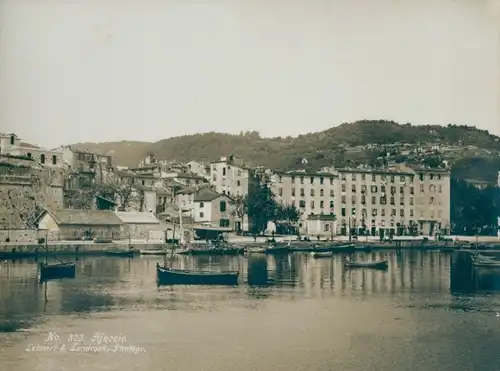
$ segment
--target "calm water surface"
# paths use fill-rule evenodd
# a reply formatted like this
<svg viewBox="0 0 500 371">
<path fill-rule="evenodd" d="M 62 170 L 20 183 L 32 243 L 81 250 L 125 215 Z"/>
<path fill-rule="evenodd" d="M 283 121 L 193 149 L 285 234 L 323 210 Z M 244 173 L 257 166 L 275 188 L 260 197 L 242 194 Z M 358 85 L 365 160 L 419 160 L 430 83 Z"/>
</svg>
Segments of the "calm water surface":
<svg viewBox="0 0 500 371">
<path fill-rule="evenodd" d="M 368 260 L 384 258 L 389 260 L 388 271 L 347 270 L 342 267 L 342 255 L 329 259 L 315 260 L 304 254 L 275 257 L 254 255 L 249 257 L 175 257 L 175 267 L 216 269 L 240 269 L 242 277 L 239 287 L 179 286 L 157 288 L 155 281 L 155 265 L 162 257 L 120 258 L 87 258 L 77 261 L 77 279 L 54 281 L 43 284 L 37 283 L 37 265 L 35 261 L 5 261 L 0 264 L 0 369 L 21 371 L 86 370 L 232 370 L 288 370 L 338 370 L 342 371 L 367 370 L 500 370 L 500 272 L 472 271 L 467 256 L 461 253 L 417 252 L 377 252 L 358 256 Z M 79 346 L 89 345 L 95 333 L 120 337 L 108 341 L 108 348 L 119 351 L 75 351 L 69 337 L 75 334 L 83 338 Z M 56 351 L 34 350 L 37 345 L 46 347 L 57 345 Z M 48 335 L 55 332 L 61 341 L 47 340 Z"/>
</svg>

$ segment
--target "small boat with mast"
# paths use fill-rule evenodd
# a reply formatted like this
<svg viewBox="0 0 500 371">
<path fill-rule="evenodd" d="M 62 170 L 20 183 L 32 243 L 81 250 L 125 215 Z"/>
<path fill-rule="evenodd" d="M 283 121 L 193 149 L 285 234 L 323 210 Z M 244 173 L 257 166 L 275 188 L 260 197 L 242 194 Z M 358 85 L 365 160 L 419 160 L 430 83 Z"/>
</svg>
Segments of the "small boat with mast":
<svg viewBox="0 0 500 371">
<path fill-rule="evenodd" d="M 74 262 L 64 262 L 56 257 L 54 258 L 59 261 L 59 263 L 49 264 L 47 260 L 48 252 L 48 233 L 43 241 L 45 244 L 45 263 L 40 263 L 40 283 L 51 279 L 74 278 L 76 273 L 76 266 Z"/>
<path fill-rule="evenodd" d="M 239 271 L 214 272 L 195 270 L 175 269 L 171 267 L 167 266 L 166 256 L 163 267 L 157 262 L 157 283 L 160 285 L 238 285 L 239 281 Z M 182 209 L 180 209 L 179 217 L 180 237 L 179 244 L 182 249 L 184 246 L 184 231 L 182 221 Z M 175 250 L 175 243 L 172 243 L 171 263 Z"/>
</svg>

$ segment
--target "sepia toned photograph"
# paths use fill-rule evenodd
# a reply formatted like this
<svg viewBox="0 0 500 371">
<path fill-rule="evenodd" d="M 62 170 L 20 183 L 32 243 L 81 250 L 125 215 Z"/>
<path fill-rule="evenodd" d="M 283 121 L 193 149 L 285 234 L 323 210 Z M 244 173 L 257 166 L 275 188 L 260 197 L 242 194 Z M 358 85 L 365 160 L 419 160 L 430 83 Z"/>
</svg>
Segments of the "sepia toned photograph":
<svg viewBox="0 0 500 371">
<path fill-rule="evenodd" d="M 18 371 L 251 371 L 500 371 L 500 0 L 0 0 L 0 370 Z"/>
</svg>

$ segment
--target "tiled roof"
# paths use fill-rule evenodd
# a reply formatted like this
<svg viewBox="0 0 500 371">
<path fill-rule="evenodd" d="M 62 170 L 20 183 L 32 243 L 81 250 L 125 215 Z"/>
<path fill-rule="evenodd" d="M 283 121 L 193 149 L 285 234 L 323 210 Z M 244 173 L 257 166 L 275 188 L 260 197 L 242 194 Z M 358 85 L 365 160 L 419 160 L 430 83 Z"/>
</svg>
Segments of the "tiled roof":
<svg viewBox="0 0 500 371">
<path fill-rule="evenodd" d="M 116 214 L 121 221 L 126 224 L 159 224 L 159 220 L 155 216 L 154 214 L 147 212 L 116 212 Z"/>
<path fill-rule="evenodd" d="M 118 217 L 115 212 L 108 210 L 82 210 L 64 209 L 62 210 L 47 210 L 47 212 L 51 214 L 57 223 L 61 225 L 97 225 L 101 226 L 110 225 L 122 225 L 123 223 Z"/>
<path fill-rule="evenodd" d="M 213 200 L 221 196 L 222 195 L 218 193 L 207 187 L 203 187 L 198 190 L 195 194 L 194 199 L 195 202 L 208 202 Z"/>
<path fill-rule="evenodd" d="M 195 188 L 189 187 L 185 187 L 187 188 L 184 188 L 178 191 L 177 194 L 192 194 L 196 192 L 198 190 Z"/>
</svg>

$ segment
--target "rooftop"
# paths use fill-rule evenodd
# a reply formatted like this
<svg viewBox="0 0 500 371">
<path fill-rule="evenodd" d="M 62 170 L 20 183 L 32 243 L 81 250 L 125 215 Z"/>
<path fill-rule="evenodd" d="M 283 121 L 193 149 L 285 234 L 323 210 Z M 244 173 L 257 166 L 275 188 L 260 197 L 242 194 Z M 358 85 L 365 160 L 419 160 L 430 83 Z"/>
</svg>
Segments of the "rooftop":
<svg viewBox="0 0 500 371">
<path fill-rule="evenodd" d="M 159 220 L 156 218 L 154 214 L 147 212 L 116 212 L 116 214 L 121 221 L 126 224 L 160 224 Z"/>
<path fill-rule="evenodd" d="M 58 224 L 67 225 L 97 225 L 101 226 L 112 225 L 118 226 L 124 224 L 114 211 L 108 210 L 78 210 L 70 209 L 54 210 L 46 209 L 39 218 L 47 213 L 51 215 Z"/>
<path fill-rule="evenodd" d="M 207 187 L 203 187 L 205 188 L 201 188 L 195 193 L 194 200 L 196 202 L 208 202 L 216 199 L 222 195 L 218 193 Z"/>
</svg>

